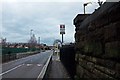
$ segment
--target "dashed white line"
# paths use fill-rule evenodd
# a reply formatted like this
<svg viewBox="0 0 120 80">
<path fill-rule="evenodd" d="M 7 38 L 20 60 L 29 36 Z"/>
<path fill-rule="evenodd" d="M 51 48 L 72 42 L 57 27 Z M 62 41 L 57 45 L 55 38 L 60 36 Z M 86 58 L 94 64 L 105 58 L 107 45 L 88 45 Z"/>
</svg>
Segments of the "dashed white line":
<svg viewBox="0 0 120 80">
<path fill-rule="evenodd" d="M 14 70 L 22 66 L 23 65 L 25 65 L 23 64 L 21 65 L 19 65 L 11 69 L 0 74 L 1 77 L 3 75 Z"/>
<path fill-rule="evenodd" d="M 42 64 L 37 64 L 38 67 L 42 66 Z"/>
<path fill-rule="evenodd" d="M 25 64 L 28 66 L 32 66 L 34 64 Z"/>
</svg>

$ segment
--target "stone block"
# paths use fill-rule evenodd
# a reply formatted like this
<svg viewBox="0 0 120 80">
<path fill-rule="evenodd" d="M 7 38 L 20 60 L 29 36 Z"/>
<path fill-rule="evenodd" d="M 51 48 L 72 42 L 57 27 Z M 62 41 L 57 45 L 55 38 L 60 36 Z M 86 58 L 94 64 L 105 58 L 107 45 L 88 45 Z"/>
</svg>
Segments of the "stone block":
<svg viewBox="0 0 120 80">
<path fill-rule="evenodd" d="M 90 56 L 86 56 L 85 59 L 90 62 L 95 63 L 97 62 L 97 59 L 94 57 Z"/>
<path fill-rule="evenodd" d="M 109 20 L 110 23 L 113 22 L 120 20 L 120 2 L 118 2 L 118 3 L 108 10 Z"/>
<path fill-rule="evenodd" d="M 95 37 L 95 41 L 97 41 L 102 42 L 102 41 L 104 38 L 104 28 L 98 28 L 100 29 L 96 29 L 94 32 Z"/>
<path fill-rule="evenodd" d="M 95 30 L 96 28 L 96 26 L 94 22 L 91 22 L 88 27 L 88 29 L 90 32 Z"/>
<path fill-rule="evenodd" d="M 102 78 L 108 78 L 111 77 L 106 74 L 96 69 L 94 69 L 93 72 L 97 77 Z"/>
<path fill-rule="evenodd" d="M 84 46 L 84 51 L 86 54 L 87 55 L 92 55 L 92 54 L 94 51 L 94 45 L 92 43 L 88 42 L 86 42 Z"/>
<path fill-rule="evenodd" d="M 77 76 L 79 76 L 79 78 L 83 78 L 84 72 L 84 68 L 82 68 L 79 64 L 76 69 Z"/>
<path fill-rule="evenodd" d="M 120 26 L 120 21 L 119 21 L 115 23 L 111 23 L 110 25 L 105 26 L 105 31 L 104 36 L 105 42 L 118 41 L 120 41 L 120 35 L 119 37 L 120 33 L 120 28 L 119 24 Z"/>
<path fill-rule="evenodd" d="M 103 66 L 109 69 L 114 70 L 115 70 L 115 66 L 116 62 L 108 60 L 102 59 L 97 58 L 96 60 L 96 64 L 102 66 Z"/>
<path fill-rule="evenodd" d="M 94 22 L 95 22 L 96 28 L 105 27 L 103 26 L 109 24 L 109 16 L 107 12 L 108 11 L 101 13 Z"/>
<path fill-rule="evenodd" d="M 87 65 L 87 61 L 83 60 L 84 59 L 79 58 L 79 65 L 80 65 L 85 68 Z"/>
<path fill-rule="evenodd" d="M 89 78 L 89 80 L 92 78 L 92 79 L 97 77 L 93 76 L 95 75 L 93 74 L 87 70 L 84 70 L 84 74 L 85 74 L 84 78 Z"/>
<path fill-rule="evenodd" d="M 75 60 L 78 64 L 79 59 L 79 55 L 78 50 L 75 55 Z"/>
<path fill-rule="evenodd" d="M 105 26 L 105 32 L 104 36 L 105 42 L 108 42 L 115 41 L 117 37 L 117 31 L 116 27 L 113 26 L 113 24 L 109 24 L 111 25 Z"/>
<path fill-rule="evenodd" d="M 101 71 L 102 72 L 104 72 L 106 74 L 114 77 L 115 75 L 115 71 L 102 66 L 96 65 L 95 64 L 95 68 Z"/>
<path fill-rule="evenodd" d="M 82 54 L 79 54 L 79 58 L 84 59 L 85 59 L 86 55 Z"/>
<path fill-rule="evenodd" d="M 102 57 L 109 59 L 113 59 L 117 61 L 120 61 L 120 41 L 114 41 L 116 42 L 106 43 L 105 46 L 105 55 Z"/>
<path fill-rule="evenodd" d="M 80 41 L 78 42 L 83 41 L 85 40 L 85 34 L 79 31 L 76 33 L 76 38 Z"/>
<path fill-rule="evenodd" d="M 114 77 L 119 78 L 120 78 L 120 64 L 118 62 L 116 65 L 116 76 Z"/>
<path fill-rule="evenodd" d="M 76 43 L 76 45 L 75 45 L 77 49 L 82 51 L 82 50 L 84 46 L 85 42 L 81 41 L 83 42 Z"/>
<path fill-rule="evenodd" d="M 101 54 L 103 54 L 102 49 L 102 44 L 99 42 L 87 42 L 89 43 L 85 43 L 84 50 L 85 54 L 91 56 L 96 56 L 100 57 Z"/>
<path fill-rule="evenodd" d="M 91 71 L 92 72 L 95 66 L 95 64 L 90 62 L 87 62 L 87 64 L 86 68 L 90 70 L 88 71 Z"/>
<path fill-rule="evenodd" d="M 96 40 L 96 38 L 95 31 L 91 31 L 93 32 L 89 32 L 86 37 L 88 38 L 86 39 L 90 42 L 91 40 L 92 42 Z"/>
<path fill-rule="evenodd" d="M 120 35 L 119 37 L 120 33 L 120 20 L 116 22 L 115 21 L 114 26 L 118 29 L 116 30 L 117 32 L 117 40 L 120 41 Z"/>
</svg>

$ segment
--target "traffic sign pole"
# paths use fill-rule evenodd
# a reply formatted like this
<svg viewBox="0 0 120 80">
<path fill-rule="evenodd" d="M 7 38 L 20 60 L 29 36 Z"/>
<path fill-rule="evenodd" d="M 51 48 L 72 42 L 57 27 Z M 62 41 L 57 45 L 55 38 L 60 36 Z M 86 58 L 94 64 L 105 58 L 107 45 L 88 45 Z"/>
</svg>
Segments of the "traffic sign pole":
<svg viewBox="0 0 120 80">
<path fill-rule="evenodd" d="M 63 33 L 62 35 L 62 44 L 63 42 Z"/>
<path fill-rule="evenodd" d="M 65 33 L 65 25 L 63 24 L 61 25 L 60 26 L 60 33 L 62 36 L 62 44 L 63 42 L 63 36 Z"/>
</svg>

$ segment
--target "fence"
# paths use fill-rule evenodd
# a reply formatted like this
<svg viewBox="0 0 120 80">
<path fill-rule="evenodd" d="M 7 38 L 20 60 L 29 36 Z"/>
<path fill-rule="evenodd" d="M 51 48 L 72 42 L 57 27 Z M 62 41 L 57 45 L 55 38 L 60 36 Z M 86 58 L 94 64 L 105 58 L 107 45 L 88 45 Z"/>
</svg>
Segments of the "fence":
<svg viewBox="0 0 120 80">
<path fill-rule="evenodd" d="M 2 62 L 5 62 L 16 59 L 28 56 L 29 55 L 31 55 L 39 52 L 40 50 L 41 49 L 31 48 L 13 48 L 3 47 L 2 50 Z"/>
<path fill-rule="evenodd" d="M 75 71 L 76 70 L 75 67 L 76 67 L 75 62 L 75 54 L 74 45 L 64 45 L 64 46 L 60 48 L 60 59 L 63 64 L 68 72 L 72 79 L 74 79 Z"/>
</svg>

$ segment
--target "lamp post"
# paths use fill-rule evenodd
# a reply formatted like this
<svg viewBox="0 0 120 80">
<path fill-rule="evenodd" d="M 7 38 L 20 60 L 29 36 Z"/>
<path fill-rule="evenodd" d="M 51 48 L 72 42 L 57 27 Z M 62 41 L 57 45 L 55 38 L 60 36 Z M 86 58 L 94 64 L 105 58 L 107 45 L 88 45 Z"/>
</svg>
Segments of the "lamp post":
<svg viewBox="0 0 120 80">
<path fill-rule="evenodd" d="M 83 4 L 84 8 L 84 15 L 85 13 L 85 7 L 89 4 L 93 4 L 90 2 L 86 3 Z"/>
</svg>

